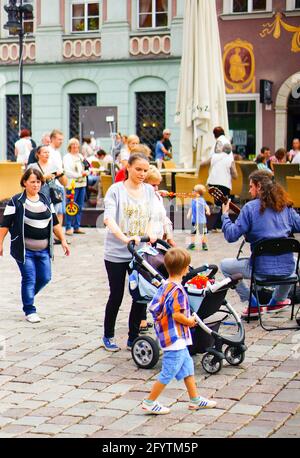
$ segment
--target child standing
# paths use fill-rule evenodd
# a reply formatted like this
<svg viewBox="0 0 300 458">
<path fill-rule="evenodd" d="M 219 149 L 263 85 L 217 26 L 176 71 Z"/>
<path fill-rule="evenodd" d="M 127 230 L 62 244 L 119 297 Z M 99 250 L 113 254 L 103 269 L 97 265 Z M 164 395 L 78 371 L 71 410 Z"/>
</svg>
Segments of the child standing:
<svg viewBox="0 0 300 458">
<path fill-rule="evenodd" d="M 169 413 L 170 409 L 161 405 L 157 400 L 158 397 L 170 381 L 175 378 L 179 381 L 183 379 L 190 398 L 189 409 L 194 410 L 205 408 L 212 408 L 216 406 L 216 402 L 204 398 L 198 395 L 194 375 L 194 368 L 193 361 L 189 353 L 187 346 L 192 344 L 191 334 L 189 328 L 196 326 L 196 321 L 191 315 L 186 293 L 181 283 L 183 277 L 188 271 L 191 258 L 189 254 L 185 249 L 179 248 L 172 248 L 166 252 L 164 260 L 166 268 L 169 274 L 169 279 L 164 285 L 160 287 L 149 308 L 153 316 L 155 329 L 158 338 L 163 351 L 162 368 L 157 380 L 153 386 L 149 397 L 142 402 L 142 409 L 148 413 L 153 414 L 165 414 Z"/>
<path fill-rule="evenodd" d="M 191 242 L 187 248 L 190 250 L 194 250 L 196 247 L 195 242 L 196 234 L 199 234 L 201 237 L 202 250 L 208 251 L 207 240 L 207 224 L 206 215 L 210 215 L 210 210 L 203 196 L 206 190 L 205 186 L 199 184 L 194 187 L 194 191 L 197 195 L 197 197 L 193 199 L 192 198 L 191 207 L 188 212 L 187 217 L 189 219 L 191 218 L 192 227 L 191 230 Z"/>
</svg>

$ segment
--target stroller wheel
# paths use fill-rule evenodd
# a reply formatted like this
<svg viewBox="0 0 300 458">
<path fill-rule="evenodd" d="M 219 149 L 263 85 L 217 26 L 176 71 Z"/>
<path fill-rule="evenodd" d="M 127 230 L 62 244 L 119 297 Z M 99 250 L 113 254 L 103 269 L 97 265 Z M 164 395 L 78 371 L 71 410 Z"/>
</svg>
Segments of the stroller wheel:
<svg viewBox="0 0 300 458">
<path fill-rule="evenodd" d="M 215 355 L 211 353 L 207 353 L 203 356 L 202 361 L 202 366 L 205 371 L 210 374 L 215 374 L 219 372 L 222 368 L 223 364 L 223 360 L 219 358 Z"/>
<path fill-rule="evenodd" d="M 238 347 L 230 347 L 228 346 L 225 351 L 225 358 L 228 363 L 233 366 L 236 366 L 240 364 L 244 361 L 245 357 L 245 352 L 243 351 Z"/>
<path fill-rule="evenodd" d="M 132 357 L 134 361 L 139 368 L 148 369 L 154 367 L 157 362 L 159 358 L 159 350 L 157 342 L 152 338 L 148 336 L 142 336 L 144 337 L 139 337 L 134 340 L 132 348 Z"/>
</svg>

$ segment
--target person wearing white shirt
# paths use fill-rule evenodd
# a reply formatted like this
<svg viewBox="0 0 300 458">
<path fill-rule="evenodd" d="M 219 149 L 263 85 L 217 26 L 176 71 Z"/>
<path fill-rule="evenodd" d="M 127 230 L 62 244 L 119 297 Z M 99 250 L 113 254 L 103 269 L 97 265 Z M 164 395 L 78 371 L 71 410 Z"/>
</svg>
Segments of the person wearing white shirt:
<svg viewBox="0 0 300 458">
<path fill-rule="evenodd" d="M 211 151 L 211 157 L 214 153 L 218 153 L 222 152 L 224 144 L 230 144 L 230 141 L 225 135 L 224 129 L 221 127 L 219 126 L 214 128 L 213 133 L 216 140 L 216 142 Z"/>
<path fill-rule="evenodd" d="M 63 170 L 63 163 L 61 154 L 60 149 L 62 145 L 64 137 L 62 132 L 58 129 L 54 129 L 50 135 L 50 143 L 48 147 L 49 155 L 49 162 L 52 163 L 55 168 L 59 170 Z M 58 183 L 56 183 L 59 188 L 60 186 L 63 193 L 63 202 L 56 204 L 54 207 L 60 224 L 63 226 L 63 222 L 65 210 L 66 203 L 65 198 L 65 188 Z M 55 238 L 55 243 L 60 243 L 56 240 Z"/>
<path fill-rule="evenodd" d="M 131 153 L 132 149 L 138 145 L 139 145 L 140 141 L 139 137 L 136 135 L 130 135 L 128 138 L 127 143 L 121 150 L 119 160 L 122 165 L 122 167 L 126 167 Z"/>
<path fill-rule="evenodd" d="M 232 151 L 232 145 L 228 142 L 223 145 L 223 146 L 221 151 L 213 154 L 210 159 L 201 163 L 200 166 L 209 163 L 210 167 L 207 183 L 209 187 L 217 187 L 226 197 L 230 195 L 230 191 L 232 187 L 232 178 L 237 178 L 237 172 Z M 221 218 L 222 216 L 222 211 L 221 208 L 213 229 L 216 232 L 221 232 L 222 222 Z M 216 202 L 216 205 L 220 206 L 220 202 Z"/>
<path fill-rule="evenodd" d="M 293 156 L 292 164 L 300 164 L 300 150 L 298 153 L 297 151 L 297 155 L 296 153 L 294 157 Z"/>
<path fill-rule="evenodd" d="M 22 164 L 26 166 L 27 165 L 29 156 L 32 149 L 32 144 L 30 140 L 30 131 L 26 129 L 22 129 L 20 133 L 20 138 L 15 144 L 15 154 L 17 162 Z"/>
</svg>

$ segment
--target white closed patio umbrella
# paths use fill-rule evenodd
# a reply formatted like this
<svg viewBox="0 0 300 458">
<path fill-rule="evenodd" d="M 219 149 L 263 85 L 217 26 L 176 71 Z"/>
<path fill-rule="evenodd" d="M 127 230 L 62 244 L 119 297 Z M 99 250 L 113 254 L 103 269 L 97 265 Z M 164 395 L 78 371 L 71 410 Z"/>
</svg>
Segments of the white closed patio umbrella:
<svg viewBox="0 0 300 458">
<path fill-rule="evenodd" d="M 228 120 L 225 88 L 221 50 L 215 0 L 185 0 L 185 7 L 183 31 L 183 48 L 178 89 L 175 121 L 180 123 L 180 148 L 179 152 L 180 162 L 184 163 L 185 167 L 191 167 L 198 164 L 201 159 L 207 159 L 210 155 L 211 149 L 216 143 L 212 132 L 214 127 L 221 126 L 228 132 Z M 193 163 L 193 150 L 196 150 L 196 164 Z"/>
</svg>

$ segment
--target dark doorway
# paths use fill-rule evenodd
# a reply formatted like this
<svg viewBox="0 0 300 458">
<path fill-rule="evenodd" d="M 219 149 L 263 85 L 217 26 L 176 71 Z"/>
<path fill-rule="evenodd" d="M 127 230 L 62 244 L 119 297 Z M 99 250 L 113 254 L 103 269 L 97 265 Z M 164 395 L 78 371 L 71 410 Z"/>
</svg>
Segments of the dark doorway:
<svg viewBox="0 0 300 458">
<path fill-rule="evenodd" d="M 156 142 L 158 141 L 165 127 L 165 92 L 138 92 L 136 95 L 136 132 L 140 139 L 140 142 L 148 145 L 153 153 L 154 151 Z"/>
<path fill-rule="evenodd" d="M 238 101 L 228 101 L 227 103 L 229 123 L 229 128 L 232 133 L 235 152 L 245 158 L 253 158 L 256 154 L 256 104 L 254 100 L 242 100 Z"/>
<path fill-rule="evenodd" d="M 295 96 L 294 90 L 289 97 L 288 106 L 288 110 L 287 133 L 287 149 L 289 150 L 292 146 L 292 140 L 295 138 L 300 138 L 300 93 L 297 93 L 297 99 Z"/>
<path fill-rule="evenodd" d="M 19 95 L 6 95 L 6 105 L 7 145 L 7 159 L 10 160 L 15 161 L 14 146 L 15 142 L 19 139 Z M 32 107 L 31 106 L 31 95 L 23 95 L 23 116 L 22 127 L 31 130 Z"/>
<path fill-rule="evenodd" d="M 97 94 L 69 94 L 69 132 L 70 138 L 76 137 L 79 138 L 80 131 L 79 120 L 79 107 L 88 106 L 97 106 Z"/>
</svg>

